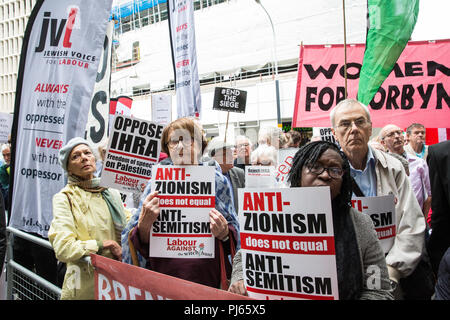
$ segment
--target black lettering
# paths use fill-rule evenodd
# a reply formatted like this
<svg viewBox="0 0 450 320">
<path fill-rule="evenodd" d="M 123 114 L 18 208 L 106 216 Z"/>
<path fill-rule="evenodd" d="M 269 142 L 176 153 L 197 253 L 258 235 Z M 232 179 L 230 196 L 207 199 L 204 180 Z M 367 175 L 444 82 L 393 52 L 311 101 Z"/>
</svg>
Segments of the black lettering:
<svg viewBox="0 0 450 320">
<path fill-rule="evenodd" d="M 436 86 L 437 92 L 437 102 L 436 109 L 442 109 L 442 100 L 444 99 L 448 107 L 450 107 L 450 98 L 445 89 L 442 83 L 438 83 Z"/>
<path fill-rule="evenodd" d="M 294 227 L 294 231 L 297 233 L 305 233 L 306 231 L 306 226 L 302 220 L 305 220 L 305 216 L 302 214 L 294 214 L 293 217 L 293 221 L 296 226 Z"/>
<path fill-rule="evenodd" d="M 303 290 L 304 292 L 309 294 L 314 293 L 314 286 L 310 283 L 314 281 L 313 280 L 311 277 L 303 277 L 302 280 L 303 286 Z"/>
<path fill-rule="evenodd" d="M 449 76 L 450 76 L 450 68 L 448 68 L 445 66 L 434 61 L 428 61 L 427 64 L 428 76 L 435 76 L 436 74 L 436 70 L 437 70 L 441 71 L 444 75 Z"/>
<path fill-rule="evenodd" d="M 35 47 L 35 52 L 42 52 L 45 47 L 46 38 L 47 36 L 49 19 L 45 18 L 48 17 L 50 17 L 51 13 L 49 12 L 44 12 L 44 17 L 42 25 L 42 27 L 40 35 L 40 39 L 38 47 Z"/>
<path fill-rule="evenodd" d="M 401 102 L 401 109 L 406 110 L 407 110 L 411 109 L 414 105 L 413 94 L 414 96 L 415 91 L 414 87 L 411 85 L 404 85 L 402 89 Z"/>
<path fill-rule="evenodd" d="M 96 81 L 97 83 L 101 81 L 104 78 L 106 71 L 109 59 L 108 58 L 109 53 L 108 50 L 108 44 L 109 42 L 108 35 L 106 35 L 105 38 L 103 46 L 103 47 L 102 68 L 101 68 L 100 72 L 97 72 Z"/>
<path fill-rule="evenodd" d="M 371 109 L 375 110 L 379 110 L 382 109 L 383 106 L 385 101 L 386 95 L 386 91 L 383 89 L 385 88 L 380 87 L 377 92 L 374 96 L 369 105 L 370 105 Z M 377 94 L 379 94 L 380 98 L 378 101 L 375 100 L 377 96 Z"/>
<path fill-rule="evenodd" d="M 67 19 L 62 19 L 57 32 L 56 32 L 58 21 L 58 19 L 51 19 L 50 36 L 50 45 L 53 46 L 58 46 L 59 42 L 60 39 L 66 23 Z"/>
<path fill-rule="evenodd" d="M 328 70 L 321 66 L 316 70 L 315 71 L 311 64 L 304 64 L 304 66 L 309 76 L 312 80 L 316 79 L 321 72 L 324 75 L 326 79 L 332 79 L 333 76 L 338 66 L 338 64 L 331 64 Z"/>
<path fill-rule="evenodd" d="M 307 87 L 306 90 L 305 109 L 307 111 L 311 111 L 311 104 L 316 102 L 314 101 L 316 101 L 314 96 L 313 95 L 313 93 L 315 97 L 317 95 L 317 87 Z"/>
<path fill-rule="evenodd" d="M 345 87 L 339 86 L 338 88 L 337 86 L 336 97 L 336 104 L 345 99 L 346 98 L 345 95 Z"/>
<path fill-rule="evenodd" d="M 98 111 L 97 106 L 98 102 L 102 102 L 102 106 L 107 104 L 107 97 L 105 92 L 103 91 L 99 91 L 97 92 L 96 92 L 92 100 L 91 107 L 91 109 L 93 117 L 97 120 L 100 125 L 98 131 L 95 128 L 95 126 L 91 126 L 89 131 L 90 137 L 93 143 L 99 143 L 102 139 L 104 135 L 105 131 L 105 120 L 100 112 Z"/>
<path fill-rule="evenodd" d="M 396 62 L 393 68 L 393 72 L 394 70 L 395 77 L 399 78 L 400 77 L 404 77 L 404 75 L 401 70 L 401 69 L 397 63 Z"/>
<path fill-rule="evenodd" d="M 388 93 L 386 101 L 386 108 L 387 110 L 392 109 L 393 106 L 394 108 L 395 109 L 399 109 L 399 107 L 397 103 L 396 98 L 400 95 L 400 91 L 397 86 L 389 86 L 388 89 Z"/>
<path fill-rule="evenodd" d="M 361 64 L 357 63 L 347 63 L 347 78 L 350 79 L 358 79 L 360 76 Z M 344 70 L 344 66 L 342 66 L 339 72 L 342 77 L 345 77 Z M 349 72 L 350 68 L 356 68 L 357 72 L 353 74 L 352 74 Z"/>
<path fill-rule="evenodd" d="M 334 94 L 333 90 L 329 87 L 325 87 L 320 91 L 319 96 L 319 108 L 324 111 L 328 111 L 333 105 L 334 101 Z M 324 97 L 325 95 L 329 95 L 329 98 L 327 103 L 324 102 Z"/>
<path fill-rule="evenodd" d="M 310 233 L 325 233 L 327 232 L 326 223 L 326 215 L 324 214 L 308 214 L 307 216 L 308 224 L 308 228 Z"/>
<path fill-rule="evenodd" d="M 253 231 L 250 225 L 251 219 L 252 221 L 252 216 L 250 215 L 253 215 L 249 212 L 244 212 L 243 214 L 246 219 L 245 218 L 244 229 L 246 231 Z"/>
<path fill-rule="evenodd" d="M 424 87 L 422 83 L 417 89 L 423 101 L 423 102 L 420 108 L 422 109 L 426 109 L 428 105 L 434 86 L 434 84 L 429 84 L 427 87 L 426 91 L 424 91 Z"/>
<path fill-rule="evenodd" d="M 144 155 L 145 148 L 144 150 L 144 148 L 146 143 L 146 139 L 142 137 L 136 136 L 134 138 L 132 153 L 136 153 L 140 155 Z M 133 137 L 132 135 L 131 137 Z"/>
<path fill-rule="evenodd" d="M 408 76 L 423 76 L 422 65 L 422 63 L 420 62 L 405 62 L 405 75 Z M 418 65 L 421 67 L 413 67 L 416 66 Z"/>
<path fill-rule="evenodd" d="M 380 216 L 380 222 L 382 226 L 391 225 L 392 223 L 392 214 L 391 212 L 387 212 L 385 213 L 381 213 Z"/>
<path fill-rule="evenodd" d="M 332 295 L 331 284 L 331 278 L 323 278 L 315 277 L 315 290 L 316 294 Z"/>
</svg>

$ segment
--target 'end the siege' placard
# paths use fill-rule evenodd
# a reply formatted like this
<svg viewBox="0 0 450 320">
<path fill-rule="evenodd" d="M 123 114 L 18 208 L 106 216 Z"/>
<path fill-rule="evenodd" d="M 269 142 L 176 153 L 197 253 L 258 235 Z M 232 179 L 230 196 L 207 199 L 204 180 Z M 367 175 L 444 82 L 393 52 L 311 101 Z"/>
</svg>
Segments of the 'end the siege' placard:
<svg viewBox="0 0 450 320">
<path fill-rule="evenodd" d="M 127 192 L 135 192 L 140 193 L 151 177 L 153 165 L 158 162 L 161 146 L 161 137 L 163 126 L 152 122 L 132 117 L 116 114 L 113 120 L 113 125 L 103 166 L 103 170 L 101 176 L 101 185 L 115 188 Z"/>
<path fill-rule="evenodd" d="M 150 257 L 185 258 L 215 258 L 215 240 L 210 228 L 209 212 L 215 205 L 215 168 L 211 166 L 167 166 L 159 165 L 154 168 L 152 178 L 152 192 L 158 189 L 160 202 L 160 213 L 157 219 L 153 224 L 150 234 L 149 252 Z"/>
<path fill-rule="evenodd" d="M 245 284 L 250 297 L 258 299 L 301 299 L 334 300 L 338 299 L 338 288 L 330 192 L 329 187 L 307 187 L 308 188 L 256 189 L 238 189 L 239 195 L 239 216 L 243 269 Z"/>
<path fill-rule="evenodd" d="M 247 91 L 241 90 L 234 88 L 230 88 L 216 87 L 214 97 L 213 110 L 227 111 L 232 112 L 245 113 L 246 100 L 247 96 Z"/>
<path fill-rule="evenodd" d="M 351 201 L 354 208 L 363 213 L 369 215 L 373 222 L 379 241 L 384 253 L 388 253 L 394 242 L 396 234 L 396 223 L 395 210 L 394 195 L 386 195 L 388 196 L 366 197 L 353 197 Z"/>
</svg>

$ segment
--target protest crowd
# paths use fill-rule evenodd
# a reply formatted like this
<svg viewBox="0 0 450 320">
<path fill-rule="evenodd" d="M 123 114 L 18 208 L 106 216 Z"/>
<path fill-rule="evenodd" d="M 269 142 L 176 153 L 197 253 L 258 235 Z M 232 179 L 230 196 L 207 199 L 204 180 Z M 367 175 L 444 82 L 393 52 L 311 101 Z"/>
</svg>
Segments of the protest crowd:
<svg viewBox="0 0 450 320">
<path fill-rule="evenodd" d="M 294 299 L 319 300 L 450 300 L 450 140 L 427 145 L 426 138 L 429 119 L 401 122 L 397 112 L 423 112 L 429 101 L 441 112 L 445 101 L 450 107 L 450 98 L 442 85 L 417 86 L 417 91 L 424 100 L 422 107 L 412 106 L 412 85 L 400 83 L 405 77 L 419 76 L 419 62 L 405 63 L 405 74 L 395 62 L 408 42 L 417 17 L 418 2 L 412 1 L 413 24 L 398 22 L 407 32 L 394 38 L 394 52 L 383 53 L 391 64 L 379 83 L 371 87 L 371 63 L 382 46 L 372 39 L 373 28 L 368 28 L 366 48 L 356 45 L 349 49 L 363 53 L 365 62 L 358 69 L 359 87 L 346 85 L 356 76 L 343 67 L 339 72 L 345 79 L 345 87 L 327 84 L 338 65 L 314 67 L 310 64 L 302 65 L 319 46 L 301 47 L 298 70 L 303 72 L 302 84 L 298 83 L 295 112 L 290 128 L 283 127 L 279 113 L 278 126 L 262 124 L 228 132 L 228 117 L 225 130 L 207 131 L 200 112 L 200 84 L 190 42 L 175 44 L 185 59 L 174 63 L 175 79 L 171 84 L 177 95 L 177 119 L 160 110 L 166 118 L 146 120 L 118 109 L 131 101 L 127 97 L 109 98 L 109 91 L 93 95 L 94 80 L 98 89 L 107 69 L 108 36 L 93 16 L 106 21 L 111 8 L 99 2 L 90 2 L 92 16 L 86 25 L 77 22 L 77 6 L 63 8 L 67 19 L 60 19 L 48 11 L 49 2 L 40 1 L 32 20 L 43 17 L 37 45 L 31 45 L 35 59 L 45 58 L 46 63 L 26 63 L 33 65 L 54 64 L 48 73 L 48 83 L 28 83 L 23 60 L 18 79 L 20 83 L 11 134 L 0 149 L 0 272 L 7 265 L 11 285 L 13 270 L 27 270 L 43 283 L 57 289 L 61 300 L 155 299 L 188 300 L 275 300 Z M 213 110 L 245 113 L 247 91 L 216 86 Z M 104 134 L 94 143 L 95 125 L 88 130 L 84 106 L 96 107 L 95 98 L 104 99 L 110 113 L 100 121 Z M 171 28 L 170 41 L 191 40 L 184 32 L 193 32 L 193 19 Z M 70 66 L 70 84 L 53 84 L 60 63 Z M 182 14 L 192 2 L 167 1 L 168 14 Z M 99 43 L 83 43 L 79 52 L 75 51 L 79 30 L 84 30 Z M 448 74 L 448 68 L 434 61 L 428 61 L 428 74 Z M 326 125 L 312 135 L 303 134 L 302 128 L 319 128 L 315 120 Z M 388 80 L 389 90 L 380 86 L 393 69 L 397 78 Z M 27 299 L 25 292 L 14 292 L 14 299 Z M 329 45 L 330 54 L 315 54 L 330 57 L 339 49 Z M 388 112 L 378 112 L 385 98 Z M 48 98 L 44 109 L 43 94 L 65 99 Z M 24 43 L 28 45 L 32 27 L 31 23 Z M 90 109 L 89 119 L 101 114 Z M 62 50 L 57 49 L 63 30 Z M 98 58 L 103 46 L 104 54 L 101 64 Z M 443 119 L 436 119 L 444 130 Z M 399 107 L 396 99 L 402 91 Z M 70 51 L 73 59 L 65 59 Z"/>
<path fill-rule="evenodd" d="M 54 249 L 54 255 L 24 248 L 30 245 L 26 240 L 14 244 L 16 252 L 39 274 L 56 284 L 62 285 L 62 299 L 94 299 L 94 282 L 92 266 L 86 266 L 80 259 L 93 253 L 171 276 L 242 295 L 248 295 L 244 279 L 239 219 L 239 188 L 248 188 L 245 169 L 261 166 L 277 166 L 279 150 L 292 149 L 294 154 L 288 178 L 281 183 L 279 177 L 272 175 L 274 188 L 295 188 L 325 186 L 330 188 L 339 299 L 425 300 L 449 298 L 449 241 L 446 230 L 448 221 L 448 199 L 446 195 L 449 143 L 445 142 L 430 146 L 425 146 L 425 129 L 421 124 L 413 123 L 405 132 L 393 123 L 382 128 L 375 144 L 371 141 L 372 127 L 370 113 L 367 107 L 354 99 L 345 99 L 336 106 L 330 116 L 330 123 L 337 143 L 322 141 L 301 141 L 297 131 L 284 132 L 277 128 L 262 128 L 257 142 L 241 135 L 233 142 L 217 136 L 208 142 L 199 121 L 193 118 L 180 118 L 164 127 L 161 142 L 162 151 L 156 166 L 210 166 L 215 180 L 215 207 L 209 211 L 209 229 L 215 240 L 215 252 L 221 252 L 210 259 L 188 258 L 189 259 L 151 257 L 149 253 L 150 230 L 162 213 L 158 191 L 151 188 L 152 180 L 139 192 L 133 196 L 140 199 L 135 208 L 126 208 L 118 191 L 100 186 L 101 160 L 100 153 L 84 138 L 73 138 L 59 150 L 59 161 L 67 176 L 67 185 L 53 197 L 53 218 L 49 232 L 49 239 Z M 394 194 L 396 235 L 390 248 L 384 253 L 370 217 L 352 207 L 352 197 L 374 197 Z M 75 289 L 71 284 L 74 269 L 81 270 L 80 288 Z M 5 163 L 1 169 L 8 166 L 8 144 L 2 148 Z M 378 267 L 376 286 L 371 285 L 372 269 Z M 2 192 L 8 192 L 7 179 L 2 179 Z M 2 212 L 8 207 L 3 203 Z"/>
</svg>

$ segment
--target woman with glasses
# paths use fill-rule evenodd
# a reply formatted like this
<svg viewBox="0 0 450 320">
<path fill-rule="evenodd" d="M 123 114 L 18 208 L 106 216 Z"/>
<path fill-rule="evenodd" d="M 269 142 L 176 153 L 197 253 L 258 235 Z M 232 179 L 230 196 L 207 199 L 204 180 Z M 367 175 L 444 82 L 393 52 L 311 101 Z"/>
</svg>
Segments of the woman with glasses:
<svg viewBox="0 0 450 320">
<path fill-rule="evenodd" d="M 343 300 L 368 299 L 393 299 L 385 259 L 370 217 L 357 211 L 351 207 L 351 201 L 352 191 L 349 165 L 348 160 L 335 144 L 323 141 L 318 141 L 307 144 L 296 153 L 288 179 L 291 188 L 300 187 L 313 187 L 328 186 L 331 192 L 338 284 L 339 298 Z M 247 294 L 243 281 L 241 256 L 239 251 L 235 256 L 230 291 L 242 294 Z"/>
<path fill-rule="evenodd" d="M 167 125 L 162 134 L 162 151 L 169 154 L 169 158 L 162 161 L 159 165 L 215 165 L 215 208 L 211 210 L 209 214 L 211 231 L 215 238 L 215 253 L 219 252 L 221 245 L 226 257 L 232 250 L 231 245 L 236 250 L 239 245 L 239 227 L 229 188 L 226 179 L 221 173 L 219 165 L 214 161 L 206 163 L 201 162 L 202 155 L 207 146 L 207 142 L 201 127 L 195 120 L 188 118 L 180 118 Z M 138 208 L 122 234 L 122 245 L 123 249 L 122 258 L 124 262 L 141 266 L 151 270 L 186 280 L 217 288 L 221 288 L 221 281 L 225 275 L 221 272 L 221 262 L 219 253 L 213 258 L 165 258 L 149 257 L 149 245 L 150 229 L 158 217 L 160 212 L 158 192 L 151 192 L 151 180 L 145 189 Z M 231 274 L 231 265 L 228 259 L 224 259 L 227 280 Z"/>
</svg>

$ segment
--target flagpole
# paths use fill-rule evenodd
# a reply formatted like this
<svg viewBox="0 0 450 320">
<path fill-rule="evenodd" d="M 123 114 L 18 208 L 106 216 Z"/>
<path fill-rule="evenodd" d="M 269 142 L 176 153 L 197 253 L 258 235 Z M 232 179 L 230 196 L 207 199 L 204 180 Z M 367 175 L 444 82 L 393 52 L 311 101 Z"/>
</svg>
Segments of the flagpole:
<svg viewBox="0 0 450 320">
<path fill-rule="evenodd" d="M 343 16 L 344 34 L 344 74 L 345 88 L 345 92 L 344 96 L 346 100 L 347 97 L 347 56 L 346 37 L 346 24 L 345 5 L 345 0 L 342 0 L 343 10 Z"/>
</svg>

